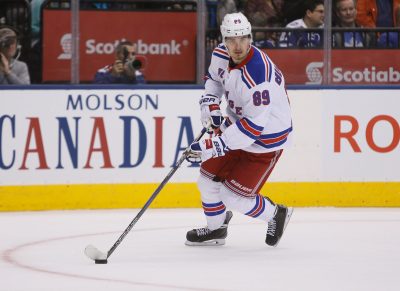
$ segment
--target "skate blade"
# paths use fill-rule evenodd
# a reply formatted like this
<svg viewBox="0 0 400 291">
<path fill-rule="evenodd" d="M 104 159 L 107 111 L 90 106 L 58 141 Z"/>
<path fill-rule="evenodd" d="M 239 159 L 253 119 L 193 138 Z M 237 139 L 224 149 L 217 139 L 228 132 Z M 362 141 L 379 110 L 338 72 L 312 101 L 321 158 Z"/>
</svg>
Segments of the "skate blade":
<svg viewBox="0 0 400 291">
<path fill-rule="evenodd" d="M 193 242 L 187 241 L 186 240 L 185 245 L 190 246 L 220 246 L 225 244 L 225 239 L 213 239 L 215 240 L 211 240 L 203 242 Z"/>
<path fill-rule="evenodd" d="M 284 231 L 286 227 L 289 222 L 292 215 L 294 209 L 292 208 L 294 207 L 289 207 L 287 213 L 284 226 Z"/>
<path fill-rule="evenodd" d="M 281 239 L 285 231 L 286 227 L 289 222 L 292 215 L 294 209 L 292 208 L 294 207 L 289 207 L 287 211 L 286 217 L 285 219 L 283 231 L 282 235 L 277 242 L 273 247 L 276 247 L 279 243 L 279 242 Z"/>
</svg>

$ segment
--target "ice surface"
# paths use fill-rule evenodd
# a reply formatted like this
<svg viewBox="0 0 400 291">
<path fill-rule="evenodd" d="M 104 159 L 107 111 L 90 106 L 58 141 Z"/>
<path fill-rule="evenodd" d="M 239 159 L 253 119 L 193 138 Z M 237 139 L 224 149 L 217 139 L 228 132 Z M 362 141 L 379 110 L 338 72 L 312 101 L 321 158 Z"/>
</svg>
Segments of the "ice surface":
<svg viewBox="0 0 400 291">
<path fill-rule="evenodd" d="M 205 222 L 201 209 L 149 209 L 142 217 L 109 259 L 107 265 L 97 265 L 83 254 L 84 248 L 91 243 L 104 253 L 111 247 L 139 210 L 69 211 L 25 212 L 0 213 L 0 291 L 50 290 L 54 291 L 167 290 L 325 290 L 386 290 L 400 290 L 400 208 L 296 208 L 278 248 L 269 247 L 264 243 L 266 224 L 235 212 L 229 228 L 229 234 L 225 246 L 201 247 L 184 246 L 186 230 L 204 226 Z"/>
</svg>

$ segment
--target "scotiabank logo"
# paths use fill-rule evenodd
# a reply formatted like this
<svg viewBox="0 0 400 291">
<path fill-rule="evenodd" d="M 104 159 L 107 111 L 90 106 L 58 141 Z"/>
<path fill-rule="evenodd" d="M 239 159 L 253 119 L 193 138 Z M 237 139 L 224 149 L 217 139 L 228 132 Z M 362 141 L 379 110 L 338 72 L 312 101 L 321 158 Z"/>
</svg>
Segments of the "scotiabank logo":
<svg viewBox="0 0 400 291">
<path fill-rule="evenodd" d="M 322 74 L 321 70 L 323 67 L 323 63 L 321 62 L 312 62 L 308 64 L 306 68 L 306 73 L 309 80 L 310 81 L 305 83 L 308 84 L 312 84 L 316 85 L 318 84 L 322 84 Z"/>
<path fill-rule="evenodd" d="M 183 40 L 180 44 L 176 40 L 172 40 L 167 43 L 145 43 L 142 39 L 138 39 L 134 44 L 136 48 L 137 53 L 141 55 L 182 55 L 182 47 L 187 47 L 189 43 L 187 40 Z M 86 44 L 86 49 L 85 51 L 87 55 L 94 54 L 113 54 L 116 46 L 117 46 L 120 40 L 116 40 L 112 42 L 101 42 L 94 39 L 88 39 L 85 44 Z M 126 39 L 122 39 L 123 42 Z"/>
<path fill-rule="evenodd" d="M 340 67 L 335 67 L 332 72 L 333 74 L 332 79 L 333 83 L 400 83 L 400 71 L 397 71 L 394 67 L 390 67 L 385 70 L 377 70 L 375 66 L 369 67 L 371 68 L 366 67 L 361 70 L 353 69 L 355 70 L 347 70 Z M 322 84 L 322 74 L 323 62 L 312 62 L 307 65 L 306 70 L 307 77 L 309 81 L 305 84 Z"/>
<path fill-rule="evenodd" d="M 184 40 L 180 43 L 175 40 L 171 40 L 170 42 L 166 43 L 145 43 L 142 39 L 138 39 L 135 44 L 137 54 L 144 55 L 181 55 L 183 48 L 189 46 L 189 40 Z M 114 54 L 115 48 L 121 41 L 126 41 L 126 39 L 117 40 L 110 42 L 102 42 L 95 39 L 88 39 L 85 43 L 85 51 L 87 55 L 97 54 L 101 55 L 106 54 Z M 70 60 L 72 51 L 71 40 L 71 33 L 65 33 L 60 39 L 60 47 L 62 52 L 58 57 L 58 59 L 63 60 Z"/>
<path fill-rule="evenodd" d="M 394 68 L 390 67 L 385 70 L 376 70 L 375 65 L 370 68 L 365 68 L 362 70 L 345 70 L 341 67 L 337 67 L 333 69 L 333 82 L 362 83 L 396 83 L 400 82 L 400 72 Z"/>
<path fill-rule="evenodd" d="M 67 33 L 63 35 L 60 40 L 60 44 L 62 52 L 58 57 L 58 59 L 63 60 L 70 60 L 72 56 L 72 37 L 71 33 Z"/>
</svg>

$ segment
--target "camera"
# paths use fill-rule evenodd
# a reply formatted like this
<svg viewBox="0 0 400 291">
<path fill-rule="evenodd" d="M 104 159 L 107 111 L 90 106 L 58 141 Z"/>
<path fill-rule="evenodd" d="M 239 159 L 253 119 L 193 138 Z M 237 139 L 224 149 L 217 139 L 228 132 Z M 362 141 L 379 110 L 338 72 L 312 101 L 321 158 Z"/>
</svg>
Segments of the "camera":
<svg viewBox="0 0 400 291">
<path fill-rule="evenodd" d="M 133 69 L 138 70 L 142 68 L 142 62 L 140 60 L 134 59 L 136 60 L 131 61 L 133 60 L 128 60 L 127 62 L 128 66 L 132 67 Z"/>
<path fill-rule="evenodd" d="M 124 54 L 123 63 L 128 65 L 131 68 L 135 70 L 138 70 L 142 68 L 142 63 L 141 61 L 137 59 L 131 60 L 129 58 L 129 52 L 125 47 L 123 53 Z"/>
</svg>

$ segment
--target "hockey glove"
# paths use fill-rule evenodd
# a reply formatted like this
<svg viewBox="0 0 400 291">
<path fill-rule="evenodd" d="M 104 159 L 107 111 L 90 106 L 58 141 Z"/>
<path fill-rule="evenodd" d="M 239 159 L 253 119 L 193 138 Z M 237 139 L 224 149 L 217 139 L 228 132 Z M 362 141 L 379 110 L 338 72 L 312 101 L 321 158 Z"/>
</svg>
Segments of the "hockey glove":
<svg viewBox="0 0 400 291">
<path fill-rule="evenodd" d="M 211 158 L 214 158 L 224 156 L 229 149 L 226 145 L 223 136 L 216 136 L 209 139 L 207 139 L 197 142 L 191 144 L 189 153 L 187 155 L 187 160 L 192 163 L 194 162 L 198 163 L 200 159 L 203 162 Z"/>
<path fill-rule="evenodd" d="M 213 129 L 217 128 L 221 125 L 223 121 L 223 117 L 219 106 L 219 101 L 217 97 L 209 94 L 208 94 L 201 97 L 200 102 L 201 117 L 201 121 L 204 127 L 206 127 L 207 123 L 211 120 L 211 125 Z"/>
</svg>

